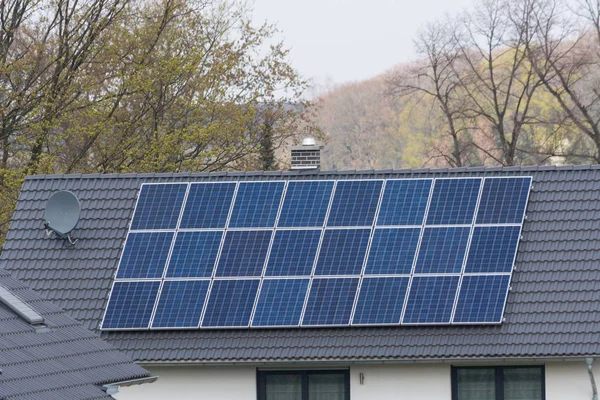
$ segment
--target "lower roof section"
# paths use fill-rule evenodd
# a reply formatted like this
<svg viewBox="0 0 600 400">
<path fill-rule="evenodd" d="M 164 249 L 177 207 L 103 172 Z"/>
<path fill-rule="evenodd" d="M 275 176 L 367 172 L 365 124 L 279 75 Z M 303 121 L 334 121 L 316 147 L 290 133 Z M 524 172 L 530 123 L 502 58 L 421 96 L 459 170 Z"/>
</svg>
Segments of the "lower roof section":
<svg viewBox="0 0 600 400">
<path fill-rule="evenodd" d="M 101 337 L 124 351 L 137 361 L 151 363 L 235 363 L 239 362 L 266 363 L 316 361 L 428 360 L 501 358 L 520 358 L 535 359 L 580 357 L 600 354 L 600 220 L 600 167 L 594 166 L 570 167 L 488 168 L 461 169 L 346 172 L 329 171 L 232 174 L 54 175 L 29 177 L 25 180 L 0 261 L 14 274 L 47 298 L 57 303 L 88 328 L 97 329 L 101 320 L 141 184 L 148 182 L 194 182 L 252 180 L 381 179 L 514 176 L 533 176 L 532 187 L 503 322 L 493 326 L 428 326 L 412 327 L 256 329 L 226 330 L 179 330 L 128 332 L 102 332 Z M 45 237 L 42 220 L 45 201 L 58 189 L 73 191 L 82 203 L 81 220 L 72 235 L 79 240 L 74 247 L 65 246 L 63 241 Z"/>
</svg>

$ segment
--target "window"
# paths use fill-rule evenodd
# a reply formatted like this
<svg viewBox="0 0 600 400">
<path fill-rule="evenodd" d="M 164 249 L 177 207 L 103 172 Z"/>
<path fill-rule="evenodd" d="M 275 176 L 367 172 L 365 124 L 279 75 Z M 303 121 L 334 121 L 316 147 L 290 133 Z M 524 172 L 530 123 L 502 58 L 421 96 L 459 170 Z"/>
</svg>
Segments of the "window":
<svg viewBox="0 0 600 400">
<path fill-rule="evenodd" d="M 258 400 L 350 400 L 350 391 L 349 370 L 316 370 L 314 371 L 258 371 Z"/>
<path fill-rule="evenodd" d="M 516 366 L 514 367 L 452 367 L 452 400 L 545 400 L 544 370 L 542 366 Z"/>
</svg>

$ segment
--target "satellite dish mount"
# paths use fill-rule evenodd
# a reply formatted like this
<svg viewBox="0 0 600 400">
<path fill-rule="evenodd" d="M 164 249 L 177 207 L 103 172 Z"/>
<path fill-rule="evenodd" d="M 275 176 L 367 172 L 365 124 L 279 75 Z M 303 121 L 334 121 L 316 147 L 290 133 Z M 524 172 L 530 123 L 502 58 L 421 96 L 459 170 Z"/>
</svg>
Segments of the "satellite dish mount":
<svg viewBox="0 0 600 400">
<path fill-rule="evenodd" d="M 81 208 L 78 198 L 71 191 L 61 190 L 52 194 L 46 204 L 45 213 L 45 221 L 44 225 L 46 229 L 47 236 L 51 236 L 53 232 L 59 238 L 68 240 L 72 246 L 78 241 L 72 238 L 71 233 L 75 227 L 79 220 Z"/>
</svg>

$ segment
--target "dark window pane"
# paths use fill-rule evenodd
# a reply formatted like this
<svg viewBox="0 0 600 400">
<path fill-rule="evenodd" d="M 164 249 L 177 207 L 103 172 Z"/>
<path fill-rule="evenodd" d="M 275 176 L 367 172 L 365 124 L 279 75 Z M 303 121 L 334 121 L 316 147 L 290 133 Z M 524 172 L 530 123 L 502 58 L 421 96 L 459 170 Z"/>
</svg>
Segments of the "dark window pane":
<svg viewBox="0 0 600 400">
<path fill-rule="evenodd" d="M 457 369 L 457 388 L 458 400 L 495 400 L 495 370 L 492 368 L 466 368 L 464 369 Z"/>
<path fill-rule="evenodd" d="M 308 376 L 308 389 L 309 393 L 308 400 L 345 400 L 345 383 L 344 374 L 313 374 Z"/>
<path fill-rule="evenodd" d="M 265 390 L 266 394 L 266 400 L 301 400 L 302 396 L 302 392 L 301 375 L 290 375 L 270 374 L 266 376 L 266 386 Z"/>
<path fill-rule="evenodd" d="M 537 367 L 535 368 L 504 368 L 504 400 L 542 400 L 542 369 Z"/>
</svg>

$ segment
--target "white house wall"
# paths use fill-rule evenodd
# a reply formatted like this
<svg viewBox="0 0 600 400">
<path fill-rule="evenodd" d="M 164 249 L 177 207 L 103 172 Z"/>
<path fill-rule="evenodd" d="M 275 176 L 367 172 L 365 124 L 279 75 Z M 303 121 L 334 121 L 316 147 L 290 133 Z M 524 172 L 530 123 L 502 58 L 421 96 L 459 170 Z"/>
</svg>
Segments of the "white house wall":
<svg viewBox="0 0 600 400">
<path fill-rule="evenodd" d="M 185 399 L 253 400 L 257 399 L 256 376 L 256 366 L 200 367 L 156 367 L 144 365 L 152 374 L 160 377 L 155 383 L 123 388 L 115 397 L 120 400 Z M 431 400 L 451 400 L 451 364 L 355 364 L 350 366 L 351 400 L 388 400 L 408 399 Z M 554 362 L 545 364 L 546 400 L 588 400 L 592 398 L 592 392 L 584 361 L 577 362 Z M 598 369 L 598 379 L 600 383 L 600 365 Z M 362 385 L 360 381 L 360 373 L 364 377 Z"/>
</svg>

